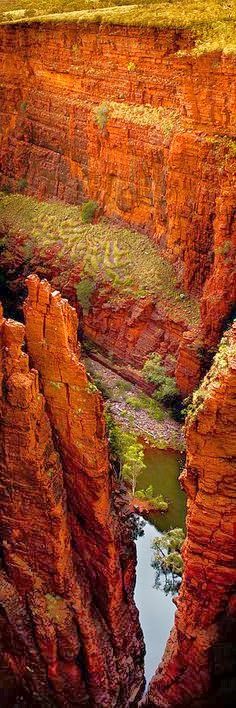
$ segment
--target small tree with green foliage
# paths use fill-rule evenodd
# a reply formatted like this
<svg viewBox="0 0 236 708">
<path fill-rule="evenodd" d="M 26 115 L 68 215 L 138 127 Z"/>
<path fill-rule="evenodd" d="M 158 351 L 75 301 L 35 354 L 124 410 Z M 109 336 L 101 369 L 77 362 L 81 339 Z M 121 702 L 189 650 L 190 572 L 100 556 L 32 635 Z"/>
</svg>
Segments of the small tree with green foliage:
<svg viewBox="0 0 236 708">
<path fill-rule="evenodd" d="M 144 454 L 143 445 L 138 442 L 137 436 L 133 433 L 124 431 L 121 427 L 115 424 L 109 412 L 106 416 L 107 430 L 111 453 L 114 461 L 118 461 L 120 474 L 132 489 L 132 496 L 134 496 L 138 478 L 146 467 L 144 460 Z"/>
<path fill-rule="evenodd" d="M 136 497 L 141 500 L 144 501 L 148 501 L 153 508 L 160 511 L 167 511 L 168 509 L 168 504 L 164 499 L 163 495 L 161 494 L 154 496 L 154 493 L 152 485 L 148 485 L 150 486 L 145 489 L 143 489 L 136 491 Z"/>
<path fill-rule="evenodd" d="M 139 443 L 135 442 L 128 446 L 124 454 L 124 461 L 122 467 L 122 476 L 131 486 L 132 491 L 132 495 L 134 498 L 137 484 L 137 480 L 146 467 L 143 460 L 144 456 L 143 446 Z"/>
<path fill-rule="evenodd" d="M 165 581 L 163 590 L 167 593 L 171 591 L 173 595 L 178 588 L 183 569 L 183 563 L 181 555 L 181 550 L 184 539 L 184 533 L 182 528 L 176 528 L 170 530 L 155 538 L 152 544 L 154 555 L 152 561 L 152 567 L 156 569 L 155 587 L 160 588 L 161 586 L 161 576 L 164 575 Z"/>
<path fill-rule="evenodd" d="M 156 353 L 152 353 L 146 361 L 143 367 L 142 371 L 144 379 L 156 385 L 156 390 L 153 396 L 154 400 L 170 403 L 178 396 L 178 391 L 175 380 L 173 377 L 167 375 L 164 367 L 162 363 L 160 355 Z"/>
</svg>

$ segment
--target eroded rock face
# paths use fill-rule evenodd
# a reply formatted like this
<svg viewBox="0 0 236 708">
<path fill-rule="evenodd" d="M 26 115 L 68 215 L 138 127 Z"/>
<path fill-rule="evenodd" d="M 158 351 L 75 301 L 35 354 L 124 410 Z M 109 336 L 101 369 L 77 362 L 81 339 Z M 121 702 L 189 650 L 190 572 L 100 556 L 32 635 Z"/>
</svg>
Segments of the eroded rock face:
<svg viewBox="0 0 236 708">
<path fill-rule="evenodd" d="M 96 199 L 109 217 L 118 217 L 136 227 L 145 228 L 154 239 L 166 249 L 167 257 L 181 265 L 185 290 L 202 294 L 202 335 L 210 346 L 216 346 L 224 330 L 225 319 L 230 316 L 234 299 L 232 284 L 235 279 L 233 242 L 235 231 L 235 60 L 233 56 L 215 52 L 199 56 L 189 53 L 195 42 L 190 32 L 181 30 L 70 24 L 58 25 L 48 23 L 40 26 L 33 23 L 29 26 L 3 26 L 0 31 L 0 47 L 2 66 L 2 82 L 1 89 L 2 111 L 0 146 L 1 168 L 1 186 L 46 198 L 54 197 L 74 203 L 90 198 Z M 104 120 L 101 107 L 105 102 L 108 109 Z M 151 121 L 150 108 L 159 111 Z M 179 368 L 184 366 L 185 352 Z M 183 394 L 189 390 L 187 381 Z"/>
<path fill-rule="evenodd" d="M 77 318 L 74 309 L 56 292 L 52 292 L 48 283 L 33 276 L 28 279 L 29 294 L 25 306 L 26 328 L 22 324 L 1 318 L 1 403 L 0 530 L 2 561 L 0 584 L 1 665 L 14 677 L 20 688 L 29 691 L 32 701 L 41 701 L 40 705 L 80 705 L 123 706 L 135 699 L 143 678 L 142 661 L 143 647 L 141 631 L 133 598 L 135 557 L 129 529 L 124 497 L 122 504 L 110 474 L 101 397 L 88 380 L 77 347 Z M 25 334 L 28 354 L 22 351 Z"/>
<path fill-rule="evenodd" d="M 177 602 L 174 628 L 171 635 L 161 664 L 150 685 L 146 705 L 150 707 L 161 706 L 168 708 L 175 706 L 209 706 L 213 705 L 232 706 L 235 693 L 231 680 L 234 674 L 233 654 L 236 613 L 234 587 L 236 578 L 235 563 L 235 530 L 236 508 L 235 504 L 236 442 L 236 323 L 223 340 L 214 363 L 194 398 L 194 406 L 186 424 L 187 461 L 185 470 L 181 476 L 183 486 L 188 496 L 187 533 L 183 554 L 184 562 L 184 575 Z"/>
</svg>

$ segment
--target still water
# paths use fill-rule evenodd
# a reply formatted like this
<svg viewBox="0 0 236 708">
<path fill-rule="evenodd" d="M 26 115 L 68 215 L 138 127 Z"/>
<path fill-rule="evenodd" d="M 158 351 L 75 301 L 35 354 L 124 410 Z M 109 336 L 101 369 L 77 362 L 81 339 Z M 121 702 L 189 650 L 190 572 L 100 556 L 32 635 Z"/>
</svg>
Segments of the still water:
<svg viewBox="0 0 236 708">
<path fill-rule="evenodd" d="M 155 537 L 163 532 L 176 527 L 184 528 L 185 520 L 185 496 L 180 487 L 178 477 L 182 464 L 181 458 L 175 453 L 155 449 L 145 451 L 145 459 L 146 469 L 138 481 L 138 488 L 146 488 L 152 483 L 154 494 L 161 493 L 169 502 L 169 511 L 165 514 L 153 514 L 149 521 L 145 523 L 144 534 L 136 540 L 137 554 L 137 575 L 135 593 L 135 601 L 140 613 L 140 621 L 142 628 L 146 647 L 145 666 L 145 674 L 147 685 L 150 680 L 163 654 L 168 636 L 173 625 L 175 609 L 170 592 L 167 596 L 163 590 L 154 588 L 156 572 L 151 565 L 153 553 L 151 545 Z"/>
</svg>

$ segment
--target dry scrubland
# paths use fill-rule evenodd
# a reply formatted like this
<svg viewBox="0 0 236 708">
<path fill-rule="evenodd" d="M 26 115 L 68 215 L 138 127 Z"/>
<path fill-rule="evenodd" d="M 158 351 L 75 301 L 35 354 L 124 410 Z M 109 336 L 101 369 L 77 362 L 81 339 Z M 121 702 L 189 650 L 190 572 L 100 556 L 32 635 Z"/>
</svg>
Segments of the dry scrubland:
<svg viewBox="0 0 236 708">
<path fill-rule="evenodd" d="M 198 306 L 196 300 L 181 292 L 173 266 L 158 251 L 147 236 L 130 229 L 112 226 L 103 219 L 98 223 L 83 223 L 83 207 L 69 206 L 55 202 L 39 202 L 35 199 L 21 195 L 6 195 L 2 193 L 0 197 L 0 227 L 4 234 L 4 229 L 9 233 L 23 233 L 25 242 L 25 257 L 32 258 L 35 247 L 42 256 L 51 249 L 56 247 L 55 257 L 60 265 L 64 258 L 73 265 L 81 262 L 83 277 L 101 285 L 107 283 L 112 285 L 116 293 L 116 298 L 129 296 L 140 297 L 150 295 L 158 298 L 159 302 L 169 303 L 169 307 L 175 309 L 177 320 L 186 317 L 194 324 L 198 321 Z M 3 248 L 5 238 L 0 243 Z"/>
<path fill-rule="evenodd" d="M 236 7 L 235 0 L 227 0 L 223 2 L 219 0 L 160 0 L 156 3 L 149 0 L 140 0 L 136 2 L 128 0 L 71 0 L 0 0 L 0 23 L 21 22 L 38 20 L 42 22 L 51 20 L 57 22 L 63 21 L 92 22 L 148 26 L 185 28 L 195 33 L 196 41 L 194 51 L 198 53 L 209 51 L 222 50 L 227 53 L 236 52 Z"/>
</svg>

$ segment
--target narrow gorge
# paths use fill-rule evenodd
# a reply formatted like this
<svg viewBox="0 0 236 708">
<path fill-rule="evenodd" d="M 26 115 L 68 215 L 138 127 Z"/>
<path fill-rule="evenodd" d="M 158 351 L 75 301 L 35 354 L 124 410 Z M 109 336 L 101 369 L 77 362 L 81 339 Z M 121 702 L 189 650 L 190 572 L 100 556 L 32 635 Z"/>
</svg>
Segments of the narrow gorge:
<svg viewBox="0 0 236 708">
<path fill-rule="evenodd" d="M 236 111 L 236 14 L 233 2 L 169 0 L 129 2 L 102 0 L 38 0 L 34 8 L 29 0 L 0 0 L 0 300 L 2 304 L 0 327 L 0 452 L 0 686 L 3 708 L 35 707 L 154 708 L 233 706 L 236 698 L 235 662 L 236 381 L 236 203 L 235 199 Z M 159 654 L 155 649 L 162 632 L 154 622 L 162 576 L 166 579 L 162 594 L 177 607 L 169 639 L 169 624 Z M 152 598 L 147 584 L 149 552 L 139 555 L 142 535 L 148 545 L 148 532 L 163 564 L 150 560 L 156 574 Z M 163 658 L 147 686 L 149 653 Z M 165 549 L 166 539 L 177 532 L 185 535 L 185 541 Z M 154 618 L 151 648 L 146 627 Z"/>
</svg>

